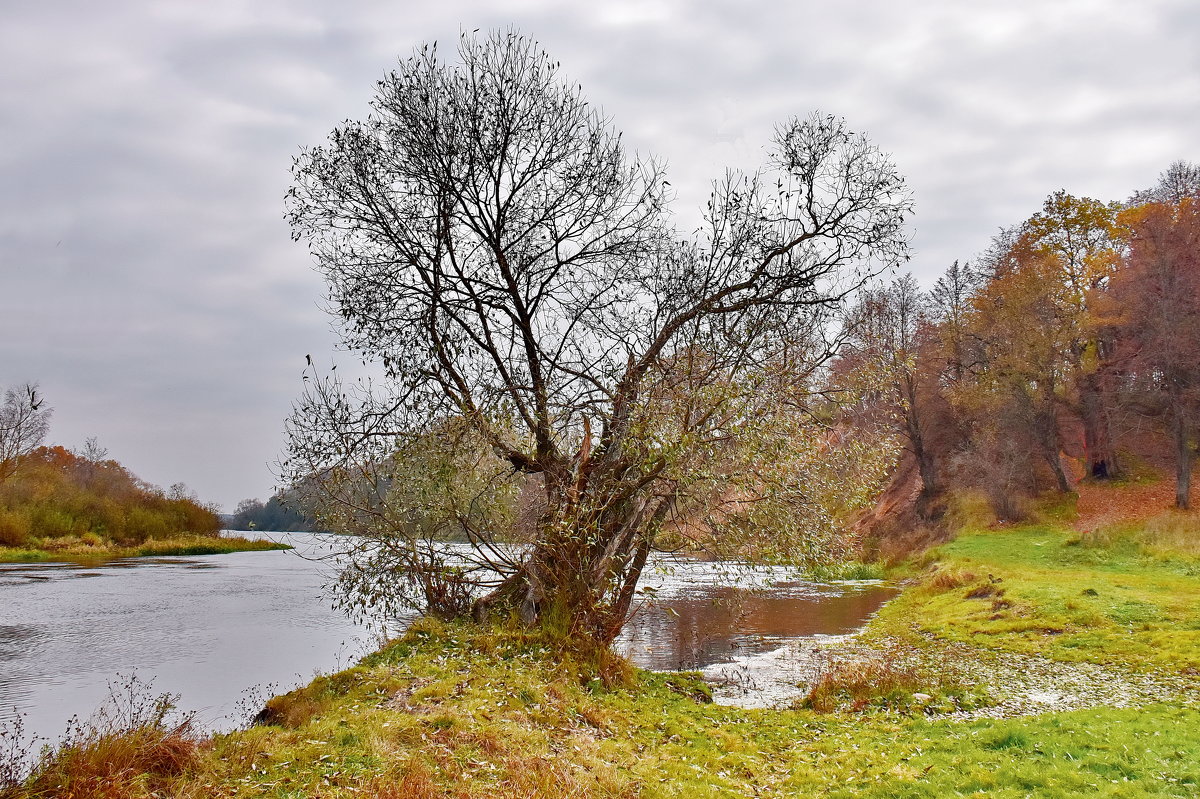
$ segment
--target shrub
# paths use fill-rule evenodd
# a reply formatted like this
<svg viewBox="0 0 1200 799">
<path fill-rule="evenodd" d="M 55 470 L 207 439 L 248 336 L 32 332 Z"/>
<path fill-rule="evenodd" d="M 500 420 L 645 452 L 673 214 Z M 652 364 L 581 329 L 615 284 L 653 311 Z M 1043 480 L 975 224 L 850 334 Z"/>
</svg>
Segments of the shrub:
<svg viewBox="0 0 1200 799">
<path fill-rule="evenodd" d="M 943 521 L 948 530 L 955 531 L 990 528 L 997 523 L 998 519 L 988 494 L 980 488 L 959 488 L 948 492 L 946 500 L 946 510 Z"/>
<path fill-rule="evenodd" d="M 833 662 L 814 684 L 801 704 L 819 712 L 832 712 L 844 706 L 858 713 L 870 706 L 898 707 L 912 703 L 912 694 L 923 688 L 924 682 L 915 666 L 902 661 L 894 650 L 877 657 Z"/>
<path fill-rule="evenodd" d="M 927 654 L 908 647 L 893 643 L 881 651 L 860 653 L 849 658 L 831 660 L 803 699 L 796 703 L 800 707 L 823 712 L 842 710 L 861 712 L 873 709 L 931 714 L 960 711 L 987 705 L 992 701 L 985 688 L 970 685 L 962 678 L 960 669 L 950 660 L 930 661 Z"/>
<path fill-rule="evenodd" d="M 0 546 L 19 548 L 27 545 L 30 537 L 31 525 L 28 514 L 20 510 L 9 510 L 0 508 Z"/>
</svg>

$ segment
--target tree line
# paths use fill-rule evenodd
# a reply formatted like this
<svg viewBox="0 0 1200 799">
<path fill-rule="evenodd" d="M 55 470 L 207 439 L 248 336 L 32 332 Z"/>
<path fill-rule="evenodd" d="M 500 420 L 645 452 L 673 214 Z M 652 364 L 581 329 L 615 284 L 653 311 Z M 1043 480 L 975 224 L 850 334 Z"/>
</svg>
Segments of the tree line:
<svg viewBox="0 0 1200 799">
<path fill-rule="evenodd" d="M 268 498 L 266 502 L 251 498 L 245 499 L 239 502 L 234 513 L 225 518 L 225 523 L 229 529 L 244 531 L 268 531 L 283 532 L 306 531 L 322 531 L 321 527 L 312 516 L 299 507 L 300 500 L 297 492 L 289 490 L 280 492 Z"/>
<path fill-rule="evenodd" d="M 138 478 L 109 456 L 93 437 L 80 450 L 69 450 L 61 446 L 43 446 L 52 412 L 35 383 L 7 389 L 0 410 L 0 547 L 54 549 L 83 544 L 115 543 L 124 547 L 185 534 L 215 535 L 220 527 L 214 510 L 202 504 L 180 483 L 165 491 Z"/>
<path fill-rule="evenodd" d="M 850 371 L 881 360 L 893 369 L 889 387 L 875 396 L 872 412 L 891 419 L 919 488 L 917 514 L 929 520 L 943 512 L 949 489 L 971 487 L 985 490 L 999 518 L 1018 519 L 1027 511 L 1027 499 L 1046 490 L 1069 492 L 1077 480 L 1127 477 L 1135 463 L 1156 460 L 1171 465 L 1175 480 L 1175 507 L 1187 509 L 1200 415 L 1200 166 L 1180 161 L 1170 165 L 1153 188 L 1138 192 L 1125 202 L 1106 202 L 1057 191 L 1027 220 L 1001 231 L 973 264 L 953 263 L 929 290 L 922 290 L 909 274 L 867 292 L 857 301 L 852 321 L 852 342 L 836 368 Z"/>
</svg>

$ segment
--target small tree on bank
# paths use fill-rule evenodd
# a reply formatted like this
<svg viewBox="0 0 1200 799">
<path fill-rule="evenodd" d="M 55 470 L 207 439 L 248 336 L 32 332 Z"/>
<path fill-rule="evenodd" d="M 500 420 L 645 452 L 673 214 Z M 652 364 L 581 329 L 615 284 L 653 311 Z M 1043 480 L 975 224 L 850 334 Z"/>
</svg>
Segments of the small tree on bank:
<svg viewBox="0 0 1200 799">
<path fill-rule="evenodd" d="M 52 410 L 46 403 L 36 383 L 27 383 L 19 387 L 6 389 L 3 402 L 0 406 L 0 484 L 14 474 L 23 459 L 40 446 L 48 431 Z"/>
<path fill-rule="evenodd" d="M 770 500 L 800 510 L 807 500 L 794 481 L 780 486 L 790 436 L 809 413 L 821 366 L 832 354 L 830 315 L 867 277 L 908 257 L 903 222 L 912 202 L 891 161 L 837 119 L 815 116 L 779 126 L 767 169 L 751 175 L 729 174 L 715 185 L 701 231 L 685 239 L 666 225 L 664 177 L 657 163 L 629 156 L 607 121 L 530 40 L 511 33 L 461 38 L 458 65 L 444 64 L 434 47 L 423 48 L 380 82 L 370 117 L 337 127 L 326 144 L 296 158 L 287 214 L 296 238 L 306 240 L 328 284 L 331 310 L 341 323 L 345 345 L 382 366 L 385 379 L 349 389 L 331 378 L 314 380 L 292 415 L 284 478 L 310 487 L 330 529 L 385 531 L 353 558 L 346 579 L 366 602 L 402 595 L 450 612 L 512 610 L 532 621 L 554 616 L 575 633 L 608 643 L 624 624 L 646 559 L 665 526 L 686 515 L 716 527 Z M 440 543 L 453 536 L 471 545 L 452 551 Z M 489 578 L 491 590 L 482 597 L 470 589 Z"/>
</svg>

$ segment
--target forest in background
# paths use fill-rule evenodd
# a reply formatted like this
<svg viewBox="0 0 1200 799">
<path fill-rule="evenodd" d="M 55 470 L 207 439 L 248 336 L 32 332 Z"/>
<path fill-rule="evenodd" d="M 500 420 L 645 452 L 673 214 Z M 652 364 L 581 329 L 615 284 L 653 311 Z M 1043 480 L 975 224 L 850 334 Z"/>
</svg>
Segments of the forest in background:
<svg viewBox="0 0 1200 799">
<path fill-rule="evenodd" d="M 136 477 L 107 453 L 93 437 L 79 450 L 42 445 L 49 431 L 52 411 L 35 383 L 6 389 L 0 407 L 0 549 L 15 551 L 17 559 L 45 555 L 48 551 L 85 553 L 118 548 L 143 548 L 148 543 L 180 542 L 182 538 L 217 537 L 221 525 L 214 509 L 201 503 L 183 484 L 177 483 L 165 491 Z"/>
<path fill-rule="evenodd" d="M 954 263 L 925 291 L 908 274 L 862 294 L 847 325 L 851 342 L 834 365 L 835 379 L 884 364 L 889 375 L 885 386 L 845 412 L 850 425 L 888 421 L 903 443 L 903 456 L 879 506 L 861 524 L 884 547 L 904 547 L 937 529 L 956 496 L 969 491 L 986 500 L 999 521 L 1027 519 L 1039 493 L 1072 491 L 1079 480 L 1128 480 L 1162 473 L 1175 475 L 1175 507 L 1187 509 L 1200 413 L 1200 166 L 1180 161 L 1170 165 L 1153 188 L 1137 192 L 1127 202 L 1106 202 L 1056 191 L 1027 220 L 1001 231 L 973 263 Z"/>
<path fill-rule="evenodd" d="M 229 529 L 243 531 L 274 531 L 279 532 L 318 531 L 322 529 L 315 519 L 300 507 L 299 500 L 294 491 L 279 491 L 265 502 L 250 497 L 239 502 L 235 512 L 224 516 L 222 521 Z"/>
</svg>

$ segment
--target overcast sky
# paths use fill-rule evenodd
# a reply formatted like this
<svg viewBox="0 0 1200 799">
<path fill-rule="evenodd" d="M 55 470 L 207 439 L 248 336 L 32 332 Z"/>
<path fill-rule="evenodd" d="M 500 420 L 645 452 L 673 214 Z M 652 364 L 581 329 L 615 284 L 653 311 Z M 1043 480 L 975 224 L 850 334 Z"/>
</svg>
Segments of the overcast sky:
<svg viewBox="0 0 1200 799">
<path fill-rule="evenodd" d="M 926 285 L 954 259 L 971 259 L 998 229 L 1026 219 L 1056 189 L 1113 201 L 1148 185 L 1174 159 L 1200 160 L 1200 3 L 1181 1 L 893 2 L 667 2 L 627 0 L 572 4 L 540 0 L 357 2 L 5 0 L 0 36 L 0 387 L 38 380 L 55 411 L 50 439 L 77 448 L 91 435 L 144 480 L 164 486 L 183 481 L 204 500 L 231 510 L 241 497 L 267 497 L 275 486 L 270 465 L 282 450 L 282 422 L 300 389 L 306 353 L 324 365 L 334 361 L 336 339 L 320 306 L 323 288 L 302 245 L 292 243 L 281 213 L 291 159 L 303 145 L 318 144 L 341 119 L 365 116 L 375 81 L 420 43 L 437 39 L 451 50 L 460 30 L 515 27 L 536 39 L 610 116 L 632 146 L 667 161 L 681 220 L 693 220 L 710 184 L 727 166 L 754 168 L 778 121 L 815 110 L 844 116 L 894 158 L 916 196 L 913 273 Z"/>
</svg>

